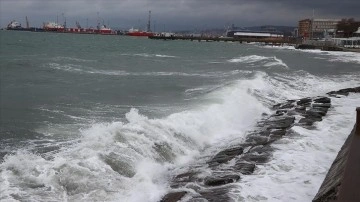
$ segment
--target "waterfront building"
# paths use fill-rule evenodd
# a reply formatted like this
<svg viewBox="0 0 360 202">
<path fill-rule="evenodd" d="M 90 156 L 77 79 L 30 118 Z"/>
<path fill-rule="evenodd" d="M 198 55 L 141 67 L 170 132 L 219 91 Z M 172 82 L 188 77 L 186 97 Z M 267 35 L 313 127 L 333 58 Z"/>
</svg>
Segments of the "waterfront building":
<svg viewBox="0 0 360 202">
<path fill-rule="evenodd" d="M 327 34 L 332 35 L 335 33 L 337 25 L 341 20 L 339 19 L 304 19 L 299 21 L 299 36 L 305 38 L 323 38 Z"/>
<path fill-rule="evenodd" d="M 334 44 L 334 45 L 346 48 L 353 48 L 360 49 L 360 37 L 352 37 L 350 38 L 333 38 L 332 41 Z"/>
<path fill-rule="evenodd" d="M 311 34 L 310 35 L 311 31 L 311 20 L 309 19 L 304 19 L 299 21 L 298 29 L 299 37 L 308 38 L 309 38 Z"/>
</svg>

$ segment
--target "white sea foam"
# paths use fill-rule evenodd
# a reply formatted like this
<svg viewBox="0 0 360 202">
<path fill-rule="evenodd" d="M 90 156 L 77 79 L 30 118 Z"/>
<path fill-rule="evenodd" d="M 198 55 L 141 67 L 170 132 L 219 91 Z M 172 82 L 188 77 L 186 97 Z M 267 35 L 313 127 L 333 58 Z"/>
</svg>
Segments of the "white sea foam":
<svg viewBox="0 0 360 202">
<path fill-rule="evenodd" d="M 167 55 L 155 54 L 156 57 L 171 58 L 175 58 L 176 56 Z"/>
<path fill-rule="evenodd" d="M 286 63 L 285 63 L 280 59 L 279 59 L 274 56 L 273 59 L 274 60 L 276 61 L 272 62 L 269 62 L 263 65 L 267 67 L 276 66 L 281 66 L 285 68 L 285 69 L 289 69 L 289 68 Z"/>
<path fill-rule="evenodd" d="M 53 60 L 56 61 L 69 61 L 84 62 L 96 62 L 96 60 L 94 60 L 84 59 L 71 57 L 57 56 L 58 57 L 54 57 Z"/>
<path fill-rule="evenodd" d="M 349 63 L 353 63 L 360 64 L 360 53 L 356 52 L 347 52 L 331 51 L 313 50 L 303 50 L 297 49 L 297 51 L 299 51 L 317 54 L 325 56 L 330 56 L 328 57 L 321 57 L 322 59 L 326 59 L 329 61 L 336 61 Z"/>
<path fill-rule="evenodd" d="M 335 61 L 346 62 L 360 64 L 360 53 L 350 52 L 327 52 L 327 53 L 335 58 L 331 59 L 329 60 L 331 61 Z"/>
<path fill-rule="evenodd" d="M 49 67 L 52 69 L 61 70 L 71 72 L 83 72 L 83 69 L 81 69 L 82 66 L 81 65 L 77 65 L 71 64 L 61 65 L 57 63 L 49 63 Z"/>
<path fill-rule="evenodd" d="M 295 134 L 286 137 L 282 140 L 273 145 L 276 149 L 273 155 L 272 161 L 259 167 L 253 175 L 244 176 L 237 191 L 241 195 L 238 197 L 245 201 L 311 201 L 317 192 L 325 176 L 337 153 L 347 137 L 350 133 L 355 121 L 355 109 L 358 105 L 360 97 L 359 95 L 350 95 L 349 97 L 338 99 L 333 99 L 332 105 L 336 107 L 330 109 L 327 116 L 322 122 L 316 123 L 316 130 L 311 130 L 305 129 L 299 126 L 294 126 L 292 130 Z"/>
<path fill-rule="evenodd" d="M 228 60 L 228 62 L 237 63 L 251 63 L 260 61 L 268 59 L 268 57 L 256 55 L 251 55 L 247 56 L 243 56 L 236 58 L 235 58 Z"/>
<path fill-rule="evenodd" d="M 267 45 L 261 45 L 263 46 L 259 46 L 259 47 L 271 49 L 287 50 L 295 50 L 295 47 L 290 45 L 277 46 Z"/>
</svg>

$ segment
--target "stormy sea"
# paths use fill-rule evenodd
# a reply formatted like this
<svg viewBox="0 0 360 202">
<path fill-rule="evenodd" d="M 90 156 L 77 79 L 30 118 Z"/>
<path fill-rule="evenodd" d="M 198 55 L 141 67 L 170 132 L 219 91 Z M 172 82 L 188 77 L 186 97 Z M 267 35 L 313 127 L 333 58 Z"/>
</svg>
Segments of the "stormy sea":
<svg viewBox="0 0 360 202">
<path fill-rule="evenodd" d="M 0 201 L 105 201 L 154 202 L 162 200 L 167 193 L 176 192 L 182 194 L 182 201 L 219 201 L 211 190 L 217 184 L 209 178 L 230 170 L 244 154 L 239 153 L 215 166 L 209 162 L 221 151 L 246 142 L 248 135 L 259 127 L 260 122 L 275 113 L 274 105 L 308 98 L 327 97 L 330 91 L 360 86 L 360 53 L 342 52 L 328 52 L 316 50 L 297 50 L 289 46 L 263 46 L 255 44 L 218 42 L 166 41 L 120 36 L 114 36 L 0 31 Z M 265 161 L 253 162 L 249 173 L 231 171 L 230 180 L 219 183 L 227 190 L 218 194 L 230 201 L 311 201 L 317 192 L 331 164 L 355 124 L 355 109 L 360 103 L 360 93 L 333 96 L 326 115 L 311 124 L 300 124 L 298 114 L 281 136 L 271 143 L 271 150 Z M 244 147 L 240 152 L 245 153 L 250 150 Z M 187 180 L 175 181 L 186 176 Z"/>
</svg>

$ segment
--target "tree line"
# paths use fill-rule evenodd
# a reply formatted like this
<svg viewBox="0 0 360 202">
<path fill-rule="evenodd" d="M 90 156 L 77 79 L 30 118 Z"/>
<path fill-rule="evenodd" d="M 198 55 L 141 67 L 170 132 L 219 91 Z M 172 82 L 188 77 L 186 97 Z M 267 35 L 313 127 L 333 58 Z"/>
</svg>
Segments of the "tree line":
<svg viewBox="0 0 360 202">
<path fill-rule="evenodd" d="M 355 19 L 354 18 L 351 18 L 347 19 L 343 19 L 337 24 L 337 28 L 336 35 L 338 37 L 350 37 L 354 36 L 354 32 L 355 32 L 359 29 L 360 25 L 360 21 L 355 21 Z"/>
</svg>

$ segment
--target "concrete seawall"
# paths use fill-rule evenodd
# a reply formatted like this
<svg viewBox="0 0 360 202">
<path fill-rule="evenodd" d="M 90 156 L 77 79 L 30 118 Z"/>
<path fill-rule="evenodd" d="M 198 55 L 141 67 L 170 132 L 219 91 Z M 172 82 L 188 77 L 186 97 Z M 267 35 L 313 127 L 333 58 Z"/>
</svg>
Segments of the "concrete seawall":
<svg viewBox="0 0 360 202">
<path fill-rule="evenodd" d="M 357 120 L 353 130 L 348 137 L 338 154 L 328 172 L 318 192 L 312 202 L 328 202 L 332 201 L 337 202 L 356 202 L 360 201 L 360 106 L 355 110 L 357 110 Z"/>
</svg>

